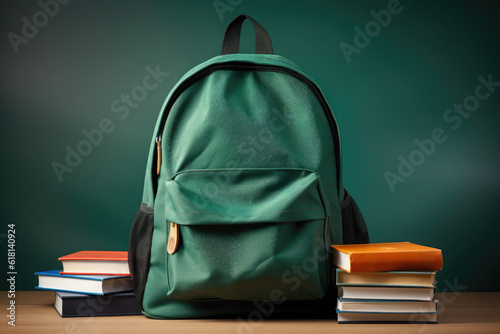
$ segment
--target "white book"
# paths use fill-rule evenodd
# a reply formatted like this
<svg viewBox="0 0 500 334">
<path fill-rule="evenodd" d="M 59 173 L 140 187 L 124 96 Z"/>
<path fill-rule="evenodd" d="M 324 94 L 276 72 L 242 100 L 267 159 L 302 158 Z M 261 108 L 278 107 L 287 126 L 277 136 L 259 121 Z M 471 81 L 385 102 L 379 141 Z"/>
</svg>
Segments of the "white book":
<svg viewBox="0 0 500 334">
<path fill-rule="evenodd" d="M 431 313 L 437 311 L 437 301 L 412 301 L 390 300 L 365 300 L 343 299 L 338 299 L 337 304 L 337 308 L 339 311 L 352 312 L 363 312 L 386 313 Z"/>
<path fill-rule="evenodd" d="M 338 298 L 345 299 L 392 300 L 424 301 L 433 301 L 435 293 L 435 288 L 409 287 L 397 287 L 365 286 L 339 286 L 338 291 Z"/>
</svg>

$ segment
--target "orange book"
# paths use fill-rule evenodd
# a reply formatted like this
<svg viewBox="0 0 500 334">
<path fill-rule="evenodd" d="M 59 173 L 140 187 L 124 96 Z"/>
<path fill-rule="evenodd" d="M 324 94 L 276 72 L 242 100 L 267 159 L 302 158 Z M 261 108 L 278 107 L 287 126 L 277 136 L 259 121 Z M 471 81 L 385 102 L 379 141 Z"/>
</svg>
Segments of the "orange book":
<svg viewBox="0 0 500 334">
<path fill-rule="evenodd" d="M 128 251 L 80 251 L 59 258 L 63 265 L 63 270 L 62 274 L 81 275 L 130 275 L 128 265 Z"/>
<path fill-rule="evenodd" d="M 437 271 L 442 269 L 443 262 L 442 253 L 440 249 L 423 246 L 407 242 L 398 242 L 396 243 L 353 244 L 343 245 L 332 245 L 333 251 L 333 263 L 345 271 L 349 272 L 366 272 L 387 271 L 410 270 L 418 270 Z"/>
</svg>

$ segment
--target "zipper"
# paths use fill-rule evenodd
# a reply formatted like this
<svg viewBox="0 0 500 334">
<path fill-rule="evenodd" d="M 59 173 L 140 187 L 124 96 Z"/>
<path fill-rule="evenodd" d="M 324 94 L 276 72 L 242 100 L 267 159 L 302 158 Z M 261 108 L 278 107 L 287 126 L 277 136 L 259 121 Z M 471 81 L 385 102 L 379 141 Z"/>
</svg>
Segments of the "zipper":
<svg viewBox="0 0 500 334">
<path fill-rule="evenodd" d="M 167 246 L 167 253 L 170 254 L 174 254 L 177 250 L 179 243 L 179 231 L 178 224 L 171 222 L 170 224 L 170 228 Z"/>
<path fill-rule="evenodd" d="M 297 72 L 287 68 L 275 65 L 270 65 L 256 64 L 248 62 L 243 62 L 233 61 L 235 62 L 220 63 L 209 66 L 190 77 L 180 84 L 167 103 L 166 107 L 161 119 L 157 137 L 156 138 L 158 156 L 157 159 L 157 175 L 159 175 L 159 168 L 161 161 L 161 135 L 164 129 L 169 112 L 174 103 L 183 91 L 195 82 L 212 73 L 219 70 L 252 71 L 272 72 L 285 73 L 303 82 L 312 90 L 322 107 L 327 118 L 331 131 L 333 135 L 335 152 L 337 175 L 337 188 L 340 184 L 340 142 L 337 124 L 327 103 L 319 89 L 314 83 Z M 157 178 L 153 178 L 153 182 L 157 182 Z M 158 152 L 158 145 L 160 145 L 160 148 Z"/>
<path fill-rule="evenodd" d="M 161 166 L 162 155 L 161 150 L 161 136 L 160 134 L 157 138 L 156 136 L 156 148 L 157 164 L 157 168 L 156 172 L 158 176 L 160 174 Z"/>
</svg>

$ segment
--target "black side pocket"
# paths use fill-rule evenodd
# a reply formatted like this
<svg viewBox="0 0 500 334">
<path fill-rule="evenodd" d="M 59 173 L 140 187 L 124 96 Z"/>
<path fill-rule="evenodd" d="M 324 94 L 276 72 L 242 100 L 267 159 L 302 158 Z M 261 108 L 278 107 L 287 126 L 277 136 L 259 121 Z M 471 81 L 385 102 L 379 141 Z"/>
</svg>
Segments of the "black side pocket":
<svg viewBox="0 0 500 334">
<path fill-rule="evenodd" d="M 143 203 L 137 213 L 133 222 L 130 233 L 129 240 L 128 260 L 130 273 L 133 281 L 135 296 L 141 306 L 149 270 L 151 247 L 154 223 L 154 209 Z"/>
<path fill-rule="evenodd" d="M 344 200 L 340 204 L 342 216 L 343 240 L 343 244 L 369 243 L 369 237 L 367 228 L 363 217 L 359 208 L 353 199 L 348 192 L 344 188 L 345 194 Z"/>
</svg>

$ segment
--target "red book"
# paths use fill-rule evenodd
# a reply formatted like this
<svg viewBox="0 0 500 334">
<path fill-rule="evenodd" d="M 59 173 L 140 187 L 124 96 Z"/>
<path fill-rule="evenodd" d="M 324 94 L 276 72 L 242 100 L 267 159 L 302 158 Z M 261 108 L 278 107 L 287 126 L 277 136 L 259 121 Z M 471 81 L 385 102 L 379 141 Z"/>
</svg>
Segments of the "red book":
<svg viewBox="0 0 500 334">
<path fill-rule="evenodd" d="M 440 249 L 423 246 L 407 242 L 398 242 L 394 243 L 353 244 L 343 245 L 332 245 L 333 251 L 333 263 L 345 271 L 351 273 L 385 271 L 400 271 L 417 270 L 438 271 L 442 269 L 443 263 L 442 253 Z"/>
<path fill-rule="evenodd" d="M 130 275 L 128 264 L 128 252 L 124 251 L 80 251 L 59 258 L 63 265 L 63 270 L 60 274 L 83 275 L 121 275 L 126 276 Z"/>
</svg>

